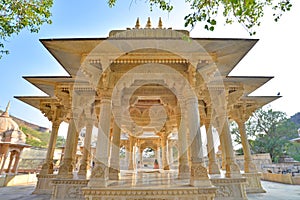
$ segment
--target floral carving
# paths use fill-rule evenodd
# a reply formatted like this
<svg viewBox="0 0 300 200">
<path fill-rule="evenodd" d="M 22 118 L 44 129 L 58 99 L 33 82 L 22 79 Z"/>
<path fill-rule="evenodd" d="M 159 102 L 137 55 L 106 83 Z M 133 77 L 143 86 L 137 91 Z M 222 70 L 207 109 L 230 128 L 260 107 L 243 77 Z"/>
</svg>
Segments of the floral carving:
<svg viewBox="0 0 300 200">
<path fill-rule="evenodd" d="M 104 178 L 105 174 L 105 170 L 107 170 L 107 167 L 102 163 L 97 163 L 95 168 L 93 170 L 91 176 L 94 178 Z"/>
<path fill-rule="evenodd" d="M 200 164 L 195 164 L 197 165 L 192 165 L 191 170 L 191 176 L 194 178 L 208 178 L 207 171 L 207 169 Z"/>
</svg>

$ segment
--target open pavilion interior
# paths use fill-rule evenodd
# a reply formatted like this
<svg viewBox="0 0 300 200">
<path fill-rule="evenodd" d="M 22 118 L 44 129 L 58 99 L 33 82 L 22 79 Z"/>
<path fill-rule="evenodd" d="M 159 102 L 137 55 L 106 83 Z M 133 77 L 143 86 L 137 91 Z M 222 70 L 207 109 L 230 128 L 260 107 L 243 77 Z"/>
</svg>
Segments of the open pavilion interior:
<svg viewBox="0 0 300 200">
<path fill-rule="evenodd" d="M 244 124 L 255 110 L 279 98 L 279 96 L 251 96 L 250 94 L 274 77 L 228 76 L 232 70 L 256 43 L 256 39 L 207 38 L 189 38 L 189 31 L 165 29 L 160 19 L 157 27 L 153 28 L 149 18 L 145 28 L 141 28 L 139 18 L 134 28 L 110 31 L 108 38 L 78 38 L 44 39 L 39 40 L 69 74 L 69 76 L 51 76 L 23 77 L 49 96 L 20 96 L 16 98 L 40 110 L 52 123 L 52 130 L 46 160 L 38 177 L 35 193 L 52 193 L 52 199 L 211 199 L 247 199 L 247 193 L 265 192 L 260 183 L 260 175 L 253 164 Z M 57 174 L 53 173 L 53 154 L 59 127 L 62 121 L 69 123 L 63 159 Z M 240 170 L 235 160 L 229 125 L 232 120 L 237 122 L 241 137 L 245 161 L 244 172 Z M 147 148 L 152 149 L 159 164 L 155 169 L 144 168 L 142 153 Z M 79 132 L 84 126 L 86 130 L 83 151 L 77 169 L 75 161 Z M 95 153 L 91 156 L 91 136 L 93 127 L 99 128 Z M 126 169 L 120 169 L 120 149 L 125 149 Z M 202 142 L 201 127 L 205 127 L 207 145 Z M 203 148 L 208 152 L 208 163 L 204 163 Z M 223 162 L 218 162 L 216 153 L 218 148 Z M 217 137 L 212 134 L 214 129 L 218 133 Z M 219 147 L 214 144 L 220 143 Z"/>
</svg>

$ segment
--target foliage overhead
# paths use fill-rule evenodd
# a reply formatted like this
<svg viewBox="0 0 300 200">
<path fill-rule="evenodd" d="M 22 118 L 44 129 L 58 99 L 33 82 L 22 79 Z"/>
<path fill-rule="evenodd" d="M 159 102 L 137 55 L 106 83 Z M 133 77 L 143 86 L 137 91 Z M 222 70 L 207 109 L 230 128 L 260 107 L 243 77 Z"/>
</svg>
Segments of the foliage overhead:
<svg viewBox="0 0 300 200">
<path fill-rule="evenodd" d="M 274 111 L 271 109 L 263 110 L 265 109 L 258 109 L 249 119 L 245 124 L 246 128 L 246 132 L 248 137 L 249 144 L 253 153 L 270 153 L 273 162 L 277 162 L 280 156 L 287 154 L 293 155 L 293 152 L 289 152 L 290 147 L 293 145 L 289 140 L 297 137 L 297 129 L 295 124 L 291 120 L 287 118 L 286 114 L 280 111 Z M 237 125 L 233 124 L 231 127 L 231 132 L 235 137 L 235 142 L 241 144 L 241 139 L 239 134 Z"/>
<path fill-rule="evenodd" d="M 204 23 L 204 28 L 208 30 L 213 31 L 217 23 L 217 16 L 221 13 L 224 18 L 226 24 L 232 24 L 233 22 L 237 22 L 243 25 L 250 35 L 252 35 L 256 33 L 254 29 L 261 24 L 261 20 L 265 12 L 264 12 L 266 8 L 271 8 L 273 12 L 274 21 L 278 21 L 281 17 L 284 12 L 290 11 L 292 5 L 290 0 L 213 0 L 185 0 L 185 2 L 190 8 L 190 13 L 184 17 L 186 27 L 190 26 L 193 28 L 196 24 L 198 22 Z M 171 0 L 148 0 L 146 1 L 149 5 L 151 11 L 155 6 L 164 11 L 172 12 L 173 6 Z M 118 0 L 108 0 L 108 5 L 111 7 L 115 6 Z M 131 0 L 132 4 L 133 0 Z"/>
<path fill-rule="evenodd" d="M 0 30 L 1 28 L 0 35 L 0 59 L 3 54 L 8 54 L 9 52 L 4 46 L 4 42 L 14 34 L 18 34 L 22 30 L 26 28 L 31 32 L 35 32 L 35 33 L 39 31 L 42 24 L 46 23 L 51 24 L 51 19 L 50 21 L 51 14 L 50 9 L 53 4 L 53 0 L 0 0 Z"/>
</svg>

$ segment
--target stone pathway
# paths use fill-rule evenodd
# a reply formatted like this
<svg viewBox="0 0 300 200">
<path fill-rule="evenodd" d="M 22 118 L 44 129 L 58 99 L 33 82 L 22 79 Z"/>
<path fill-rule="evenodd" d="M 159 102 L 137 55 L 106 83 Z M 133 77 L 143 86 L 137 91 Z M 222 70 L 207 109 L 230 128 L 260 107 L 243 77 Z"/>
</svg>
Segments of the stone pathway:
<svg viewBox="0 0 300 200">
<path fill-rule="evenodd" d="M 251 200 L 300 200 L 300 186 L 298 185 L 291 185 L 276 183 L 272 182 L 262 181 L 263 188 L 267 191 L 267 193 L 259 194 L 248 194 L 248 199 Z M 34 189 L 35 185 L 35 183 L 31 183 L 33 184 L 23 185 L 3 187 L 0 188 L 0 200 L 50 200 L 51 195 L 41 195 L 31 194 Z"/>
<path fill-rule="evenodd" d="M 263 188 L 268 192 L 266 193 L 252 194 L 248 194 L 248 199 L 251 200 L 300 200 L 300 185 L 293 185 L 277 183 L 274 182 L 262 181 L 262 184 Z"/>
<path fill-rule="evenodd" d="M 6 187 L 0 187 L 0 200 L 49 200 L 51 199 L 51 195 L 42 195 L 32 194 L 33 191 L 35 187 L 36 183 L 35 182 L 27 185 L 10 186 Z"/>
</svg>

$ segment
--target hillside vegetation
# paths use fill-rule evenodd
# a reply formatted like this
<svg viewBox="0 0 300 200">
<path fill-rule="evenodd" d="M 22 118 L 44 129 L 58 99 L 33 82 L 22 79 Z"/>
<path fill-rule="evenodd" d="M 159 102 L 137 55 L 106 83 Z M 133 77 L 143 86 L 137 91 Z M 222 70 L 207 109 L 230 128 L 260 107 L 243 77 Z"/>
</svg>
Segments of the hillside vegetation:
<svg viewBox="0 0 300 200">
<path fill-rule="evenodd" d="M 20 126 L 20 128 L 24 133 L 27 137 L 26 139 L 26 143 L 34 147 L 47 148 L 50 138 L 51 132 L 41 132 L 33 129 L 29 127 L 24 126 Z M 64 142 L 64 138 L 62 136 L 58 136 L 56 146 L 58 147 L 63 146 Z"/>
</svg>

